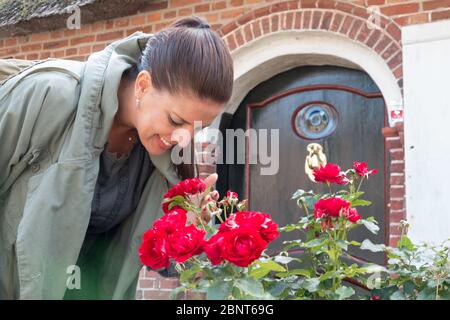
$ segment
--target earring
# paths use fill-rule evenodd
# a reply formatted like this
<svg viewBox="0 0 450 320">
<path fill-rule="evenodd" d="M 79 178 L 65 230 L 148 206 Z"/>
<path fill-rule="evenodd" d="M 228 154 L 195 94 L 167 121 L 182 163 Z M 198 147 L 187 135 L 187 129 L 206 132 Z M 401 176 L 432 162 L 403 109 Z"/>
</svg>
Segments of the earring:
<svg viewBox="0 0 450 320">
<path fill-rule="evenodd" d="M 136 104 L 137 108 L 140 108 L 140 99 L 138 98 L 136 98 Z"/>
</svg>

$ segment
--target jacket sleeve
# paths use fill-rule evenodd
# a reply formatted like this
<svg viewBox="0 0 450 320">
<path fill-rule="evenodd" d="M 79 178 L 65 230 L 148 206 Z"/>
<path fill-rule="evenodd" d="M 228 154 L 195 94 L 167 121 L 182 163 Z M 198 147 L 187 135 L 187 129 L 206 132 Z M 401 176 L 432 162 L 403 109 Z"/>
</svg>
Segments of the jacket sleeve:
<svg viewBox="0 0 450 320">
<path fill-rule="evenodd" d="M 15 180 L 38 155 L 40 149 L 51 149 L 49 145 L 57 143 L 61 136 L 67 128 L 67 124 L 76 109 L 78 101 L 78 80 L 66 74 L 54 71 L 52 72 L 39 72 L 27 76 L 10 85 L 4 85 L 0 87 L 0 198 L 9 188 Z"/>
</svg>

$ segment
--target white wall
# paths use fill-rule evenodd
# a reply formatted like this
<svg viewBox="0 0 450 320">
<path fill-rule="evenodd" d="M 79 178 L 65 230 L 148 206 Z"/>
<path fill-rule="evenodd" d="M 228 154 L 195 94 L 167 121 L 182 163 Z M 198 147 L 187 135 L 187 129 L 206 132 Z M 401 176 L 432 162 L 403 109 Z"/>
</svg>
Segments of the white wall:
<svg viewBox="0 0 450 320">
<path fill-rule="evenodd" d="M 426 24 L 403 27 L 404 94 L 405 130 L 405 157 L 406 203 L 407 213 L 411 228 L 409 234 L 414 241 L 426 241 L 439 242 L 450 237 L 450 21 L 444 21 Z"/>
</svg>

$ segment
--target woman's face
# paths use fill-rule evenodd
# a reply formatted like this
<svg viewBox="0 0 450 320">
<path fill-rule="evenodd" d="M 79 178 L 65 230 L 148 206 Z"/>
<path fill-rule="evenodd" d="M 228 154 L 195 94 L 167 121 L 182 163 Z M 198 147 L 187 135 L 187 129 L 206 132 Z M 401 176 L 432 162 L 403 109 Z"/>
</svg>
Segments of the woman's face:
<svg viewBox="0 0 450 320">
<path fill-rule="evenodd" d="M 158 90 L 151 85 L 151 79 L 149 73 L 144 71 L 144 75 L 139 74 L 136 80 L 135 87 L 137 96 L 140 97 L 140 106 L 137 110 L 135 125 L 137 131 L 141 142 L 148 152 L 153 155 L 158 155 L 170 149 L 177 144 L 185 145 L 187 139 L 186 134 L 192 139 L 194 132 L 194 121 L 201 121 L 202 127 L 209 126 L 214 119 L 218 116 L 223 109 L 223 105 L 206 99 L 201 99 L 187 92 L 176 95 L 171 94 L 164 90 Z"/>
</svg>

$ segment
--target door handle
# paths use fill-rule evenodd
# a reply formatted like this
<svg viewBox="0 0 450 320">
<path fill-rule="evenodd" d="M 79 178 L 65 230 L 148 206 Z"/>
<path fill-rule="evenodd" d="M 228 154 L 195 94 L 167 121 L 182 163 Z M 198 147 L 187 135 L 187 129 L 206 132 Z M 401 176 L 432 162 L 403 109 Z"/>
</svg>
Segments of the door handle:
<svg viewBox="0 0 450 320">
<path fill-rule="evenodd" d="M 316 143 L 311 143 L 307 145 L 307 153 L 308 153 L 305 160 L 305 172 L 308 176 L 309 178 L 312 182 L 316 182 L 314 178 L 313 171 L 315 169 L 319 168 L 321 165 L 324 166 L 327 164 L 327 160 L 326 156 L 323 151 L 323 147 L 320 144 Z"/>
</svg>

